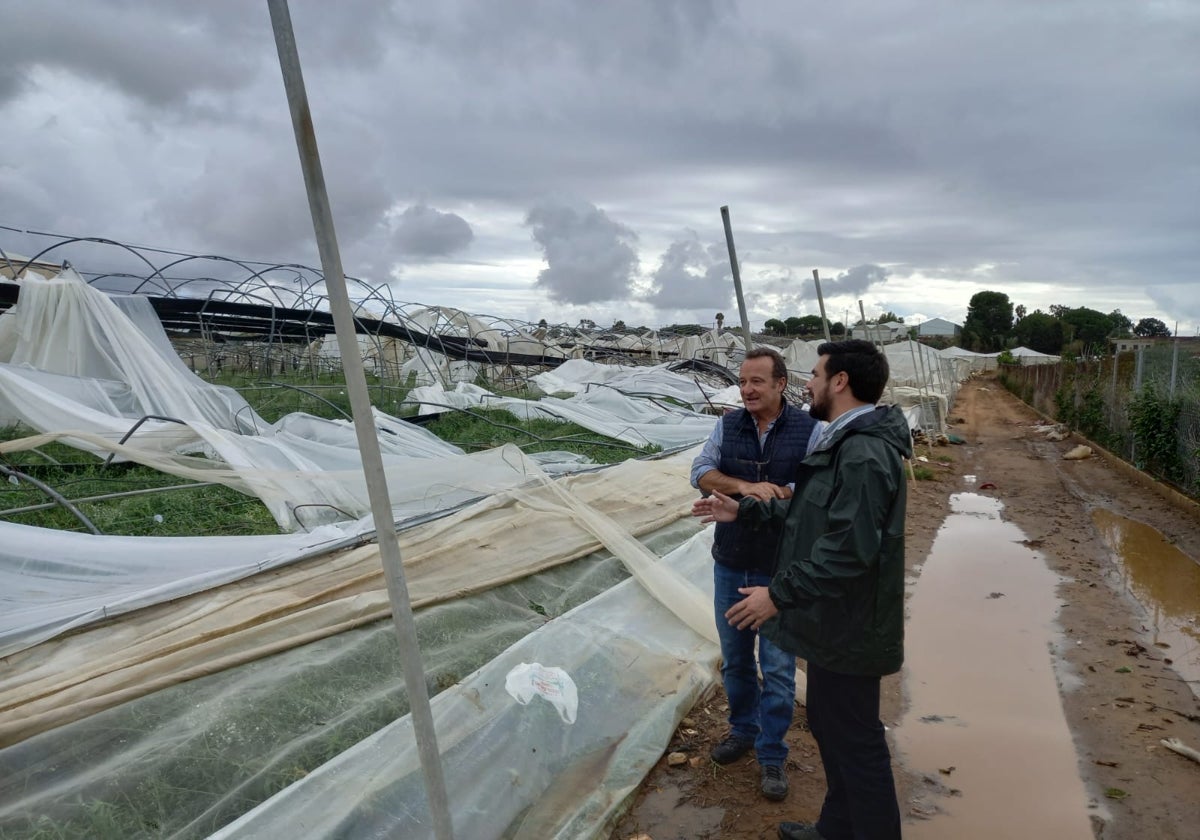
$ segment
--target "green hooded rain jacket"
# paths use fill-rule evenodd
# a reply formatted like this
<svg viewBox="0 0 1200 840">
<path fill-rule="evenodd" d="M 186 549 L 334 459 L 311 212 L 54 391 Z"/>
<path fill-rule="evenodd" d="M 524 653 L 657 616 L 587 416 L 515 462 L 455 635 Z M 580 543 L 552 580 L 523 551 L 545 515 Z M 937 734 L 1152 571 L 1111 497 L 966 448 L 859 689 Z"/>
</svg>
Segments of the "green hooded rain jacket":
<svg viewBox="0 0 1200 840">
<path fill-rule="evenodd" d="M 899 671 L 903 661 L 905 482 L 903 459 L 912 455 L 910 430 L 900 408 L 880 407 L 855 419 L 801 463 L 792 499 L 764 503 L 749 497 L 740 502 L 739 519 L 754 527 L 782 528 L 774 576 L 768 592 L 780 613 L 763 624 L 761 634 L 783 649 L 831 671 L 844 674 L 881 676 Z"/>
</svg>

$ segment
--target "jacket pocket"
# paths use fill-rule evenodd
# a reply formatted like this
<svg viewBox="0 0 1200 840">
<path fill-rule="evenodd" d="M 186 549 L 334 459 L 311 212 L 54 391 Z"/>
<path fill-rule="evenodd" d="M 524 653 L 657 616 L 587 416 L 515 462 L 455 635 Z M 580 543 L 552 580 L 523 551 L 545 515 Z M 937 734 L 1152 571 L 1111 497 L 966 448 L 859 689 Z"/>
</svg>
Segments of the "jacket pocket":
<svg viewBox="0 0 1200 840">
<path fill-rule="evenodd" d="M 832 495 L 833 485 L 822 477 L 814 477 L 805 484 L 800 494 L 802 501 L 806 504 L 823 510 L 827 508 Z"/>
</svg>

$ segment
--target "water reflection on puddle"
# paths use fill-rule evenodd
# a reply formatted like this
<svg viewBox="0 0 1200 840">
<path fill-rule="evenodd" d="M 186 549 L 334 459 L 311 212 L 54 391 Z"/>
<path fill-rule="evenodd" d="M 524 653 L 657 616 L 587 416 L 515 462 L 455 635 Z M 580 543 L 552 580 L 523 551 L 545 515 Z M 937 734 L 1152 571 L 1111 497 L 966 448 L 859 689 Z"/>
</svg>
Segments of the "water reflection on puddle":
<svg viewBox="0 0 1200 840">
<path fill-rule="evenodd" d="M 1095 510 L 1092 515 L 1100 535 L 1117 556 L 1123 586 L 1147 611 L 1145 623 L 1153 641 L 1181 677 L 1195 686 L 1200 679 L 1200 627 L 1196 624 L 1200 611 L 1200 565 L 1171 544 L 1154 528 L 1105 510 Z"/>
<path fill-rule="evenodd" d="M 910 601 L 906 638 L 905 686 L 910 706 L 895 736 L 901 759 L 909 770 L 925 777 L 945 795 L 932 798 L 943 813 L 905 826 L 905 837 L 915 840 L 1052 837 L 1056 840 L 1092 839 L 1085 793 L 1058 692 L 1050 650 L 1055 635 L 1057 576 L 1048 570 L 1039 556 L 1020 543 L 1026 536 L 1014 525 L 1000 521 L 1001 502 L 967 492 L 951 497 L 952 513 L 940 529 Z M 923 790 L 914 793 L 928 801 Z"/>
</svg>

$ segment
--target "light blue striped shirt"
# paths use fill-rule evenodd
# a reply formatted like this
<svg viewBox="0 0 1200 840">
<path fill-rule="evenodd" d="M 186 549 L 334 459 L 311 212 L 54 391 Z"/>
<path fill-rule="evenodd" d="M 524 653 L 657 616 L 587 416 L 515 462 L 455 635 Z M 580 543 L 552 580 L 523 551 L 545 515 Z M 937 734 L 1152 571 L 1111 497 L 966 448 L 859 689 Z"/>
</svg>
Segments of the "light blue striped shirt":
<svg viewBox="0 0 1200 840">
<path fill-rule="evenodd" d="M 872 411 L 877 407 L 873 404 L 866 404 L 847 411 L 834 420 L 827 423 L 821 432 L 815 444 L 809 453 L 827 448 L 835 434 L 856 418 Z"/>
</svg>

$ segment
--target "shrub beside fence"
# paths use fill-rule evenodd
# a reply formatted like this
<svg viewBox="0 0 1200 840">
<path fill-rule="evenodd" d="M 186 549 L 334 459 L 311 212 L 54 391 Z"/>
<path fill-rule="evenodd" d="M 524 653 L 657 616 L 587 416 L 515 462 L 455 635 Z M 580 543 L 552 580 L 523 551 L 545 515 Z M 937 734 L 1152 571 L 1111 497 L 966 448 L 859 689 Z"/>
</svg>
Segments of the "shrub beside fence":
<svg viewBox="0 0 1200 840">
<path fill-rule="evenodd" d="M 1200 498 L 1200 350 L 1175 343 L 1164 343 L 1108 358 L 1031 366 L 1001 365 L 998 378 L 1005 387 L 1032 406 L 1124 458 L 1139 469 L 1173 485 L 1193 498 Z"/>
</svg>

